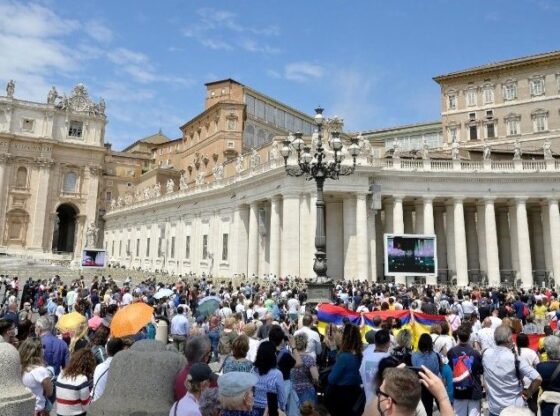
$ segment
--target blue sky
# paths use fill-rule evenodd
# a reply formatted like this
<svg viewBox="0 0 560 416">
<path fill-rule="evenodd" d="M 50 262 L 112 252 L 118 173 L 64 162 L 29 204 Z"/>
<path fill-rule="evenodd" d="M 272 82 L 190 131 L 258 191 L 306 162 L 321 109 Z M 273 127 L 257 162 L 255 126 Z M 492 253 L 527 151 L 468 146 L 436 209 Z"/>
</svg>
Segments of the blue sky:
<svg viewBox="0 0 560 416">
<path fill-rule="evenodd" d="M 102 96 L 106 101 L 109 120 L 105 139 L 119 149 L 139 138 L 155 133 L 160 128 L 172 139 L 180 136 L 179 126 L 203 110 L 205 82 L 231 77 L 304 112 L 312 113 L 317 104 L 324 106 L 326 116 L 337 115 L 345 119 L 345 130 L 357 131 L 439 119 L 438 85 L 431 80 L 433 76 L 490 62 L 560 49 L 560 1 L 554 0 L 408 0 L 398 1 L 274 0 L 266 1 L 132 0 L 106 1 L 44 0 L 35 2 L 0 0 L 0 82 L 15 79 L 17 98 L 44 101 L 51 85 L 56 85 L 59 93 L 69 92 L 75 83 L 84 82 L 95 101 Z"/>
</svg>

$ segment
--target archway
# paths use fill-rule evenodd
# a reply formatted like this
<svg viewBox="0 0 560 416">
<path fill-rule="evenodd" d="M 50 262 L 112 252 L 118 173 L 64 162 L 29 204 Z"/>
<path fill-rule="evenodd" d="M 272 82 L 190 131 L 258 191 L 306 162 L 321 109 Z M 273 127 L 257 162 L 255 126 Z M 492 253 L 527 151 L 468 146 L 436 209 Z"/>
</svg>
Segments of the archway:
<svg viewBox="0 0 560 416">
<path fill-rule="evenodd" d="M 78 213 L 76 208 L 69 204 L 61 204 L 57 209 L 57 217 L 55 218 L 55 222 L 53 238 L 53 250 L 59 252 L 73 252 L 74 248 L 76 221 L 76 217 Z"/>
</svg>

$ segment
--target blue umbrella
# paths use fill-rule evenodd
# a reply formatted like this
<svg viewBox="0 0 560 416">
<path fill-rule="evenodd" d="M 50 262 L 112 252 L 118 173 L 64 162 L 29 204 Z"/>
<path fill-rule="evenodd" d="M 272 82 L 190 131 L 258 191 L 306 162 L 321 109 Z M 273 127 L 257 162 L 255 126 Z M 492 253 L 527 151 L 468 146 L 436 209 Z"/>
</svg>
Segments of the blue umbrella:
<svg viewBox="0 0 560 416">
<path fill-rule="evenodd" d="M 207 296 L 198 302 L 197 312 L 199 316 L 209 316 L 213 314 L 219 307 L 221 300 L 219 297 L 213 296 Z"/>
</svg>

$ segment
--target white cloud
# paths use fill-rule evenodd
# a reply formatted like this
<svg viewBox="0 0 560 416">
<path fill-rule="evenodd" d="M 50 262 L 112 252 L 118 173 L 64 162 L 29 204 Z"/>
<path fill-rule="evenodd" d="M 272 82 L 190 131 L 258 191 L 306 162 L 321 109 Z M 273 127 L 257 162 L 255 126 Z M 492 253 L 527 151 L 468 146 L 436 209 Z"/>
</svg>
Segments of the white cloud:
<svg viewBox="0 0 560 416">
<path fill-rule="evenodd" d="M 93 20 L 89 20 L 85 25 L 84 29 L 87 34 L 94 39 L 99 42 L 104 43 L 108 43 L 112 41 L 113 36 L 113 32 L 109 28 L 99 21 Z"/>
<path fill-rule="evenodd" d="M 235 13 L 229 11 L 210 8 L 202 8 L 197 11 L 199 20 L 191 24 L 182 30 L 184 36 L 194 39 L 204 46 L 213 50 L 233 50 L 238 48 L 251 53 L 274 54 L 279 52 L 279 49 L 261 42 L 263 38 L 277 36 L 280 34 L 278 27 L 273 25 L 261 27 L 251 26 L 244 23 L 240 23 L 238 17 Z"/>
<path fill-rule="evenodd" d="M 7 1 L 0 4 L 0 26 L 2 34 L 9 34 L 26 37 L 32 37 L 43 38 L 64 35 L 79 29 L 79 25 L 77 21 L 61 18 L 49 9 L 37 4 L 23 4 L 11 1 Z"/>
<path fill-rule="evenodd" d="M 299 82 L 305 82 L 314 79 L 321 78 L 324 74 L 324 70 L 321 66 L 307 62 L 294 62 L 286 65 L 284 69 L 284 77 L 289 80 Z"/>
<path fill-rule="evenodd" d="M 125 64 L 143 64 L 148 62 L 148 57 L 144 54 L 137 52 L 124 48 L 118 48 L 108 53 L 109 60 L 118 65 Z"/>
</svg>

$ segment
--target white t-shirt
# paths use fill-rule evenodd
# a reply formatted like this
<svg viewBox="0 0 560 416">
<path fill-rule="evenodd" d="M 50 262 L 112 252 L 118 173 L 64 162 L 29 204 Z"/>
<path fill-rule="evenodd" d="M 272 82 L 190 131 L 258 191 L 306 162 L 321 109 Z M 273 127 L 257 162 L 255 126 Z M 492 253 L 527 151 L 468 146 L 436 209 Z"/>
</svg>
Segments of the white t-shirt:
<svg viewBox="0 0 560 416">
<path fill-rule="evenodd" d="M 491 328 L 495 330 L 497 328 L 502 324 L 502 320 L 499 318 L 494 316 L 490 316 L 491 323 Z"/>
<path fill-rule="evenodd" d="M 133 298 L 131 294 L 127 292 L 123 295 L 121 304 L 124 306 L 129 304 L 132 302 Z"/>
<path fill-rule="evenodd" d="M 175 416 L 173 415 L 182 416 L 202 416 L 199 408 L 199 404 L 196 400 L 192 394 L 188 393 L 178 402 L 174 403 L 169 412 L 169 416 Z"/>
<path fill-rule="evenodd" d="M 288 313 L 293 314 L 297 314 L 299 309 L 300 305 L 299 301 L 295 298 L 291 298 L 287 301 L 288 309 Z"/>
<path fill-rule="evenodd" d="M 529 348 L 521 348 L 519 356 L 520 361 L 524 361 L 530 366 L 534 368 L 538 365 L 540 361 L 536 352 Z M 531 383 L 530 379 L 526 377 L 523 377 L 524 388 L 528 388 Z"/>
<path fill-rule="evenodd" d="M 366 402 L 369 402 L 372 397 L 374 396 L 376 387 L 376 377 L 378 370 L 380 361 L 391 354 L 387 352 L 375 352 L 373 347 L 364 349 L 361 365 L 359 370 L 366 396 Z"/>
<path fill-rule="evenodd" d="M 24 373 L 22 377 L 23 384 L 31 390 L 36 399 L 35 410 L 39 411 L 44 409 L 46 402 L 46 397 L 45 399 L 42 383 L 46 378 L 50 378 L 52 375 L 46 368 L 41 366 L 37 366 L 29 371 Z"/>
</svg>

